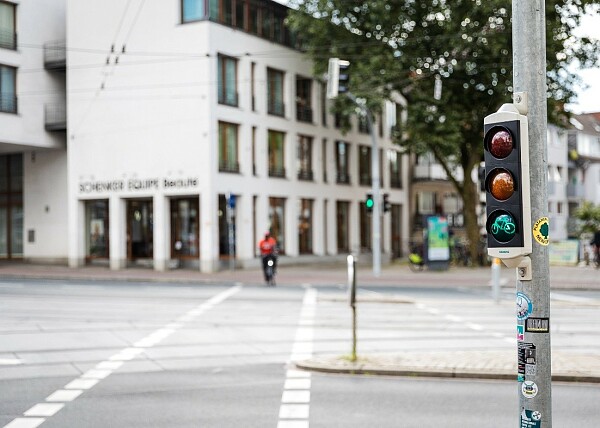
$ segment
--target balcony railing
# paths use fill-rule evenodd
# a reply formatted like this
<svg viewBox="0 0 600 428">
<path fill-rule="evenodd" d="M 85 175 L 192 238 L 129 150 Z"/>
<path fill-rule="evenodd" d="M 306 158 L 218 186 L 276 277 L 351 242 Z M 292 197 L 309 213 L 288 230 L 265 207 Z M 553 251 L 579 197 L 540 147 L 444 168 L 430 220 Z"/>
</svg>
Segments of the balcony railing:
<svg viewBox="0 0 600 428">
<path fill-rule="evenodd" d="M 16 95 L 12 94 L 6 94 L 0 93 L 0 112 L 11 113 L 17 113 L 18 101 Z"/>
<path fill-rule="evenodd" d="M 401 189 L 402 187 L 402 182 L 401 178 L 392 176 L 390 180 L 390 187 L 393 188 Z"/>
<path fill-rule="evenodd" d="M 583 185 L 579 184 L 567 184 L 567 197 L 574 198 L 583 198 L 584 196 L 584 190 Z"/>
<path fill-rule="evenodd" d="M 59 41 L 57 42 L 51 42 L 44 44 L 44 65 L 46 69 L 51 70 L 66 70 L 66 41 Z"/>
<path fill-rule="evenodd" d="M 229 160 L 225 159 L 227 160 L 220 160 L 219 165 L 219 172 L 238 173 L 239 173 L 239 162 L 233 160 Z"/>
<path fill-rule="evenodd" d="M 299 180 L 308 181 L 313 181 L 314 178 L 313 173 L 311 170 L 300 170 L 298 173 L 298 178 Z"/>
<path fill-rule="evenodd" d="M 274 101 L 270 101 L 268 105 L 268 114 L 280 116 L 284 116 L 285 114 L 285 104 L 282 102 Z"/>
<path fill-rule="evenodd" d="M 238 96 L 237 92 L 231 92 L 229 93 L 219 93 L 218 101 L 219 103 L 220 104 L 237 107 L 238 105 Z"/>
<path fill-rule="evenodd" d="M 15 50 L 16 50 L 17 44 L 17 34 L 14 32 L 0 29 L 0 48 Z"/>
<path fill-rule="evenodd" d="M 65 103 L 57 103 L 55 104 L 46 104 L 44 107 L 45 129 L 49 131 L 66 131 L 67 120 L 66 107 Z"/>
<path fill-rule="evenodd" d="M 274 165 L 269 165 L 269 177 L 285 178 L 286 176 L 286 172 L 285 168 L 280 166 Z"/>
<path fill-rule="evenodd" d="M 342 172 L 338 172 L 336 176 L 336 183 L 341 184 L 350 184 L 350 175 L 346 173 Z"/>
<path fill-rule="evenodd" d="M 301 103 L 297 103 L 296 105 L 297 121 L 312 123 L 313 119 L 313 112 L 312 108 L 306 106 Z"/>
</svg>

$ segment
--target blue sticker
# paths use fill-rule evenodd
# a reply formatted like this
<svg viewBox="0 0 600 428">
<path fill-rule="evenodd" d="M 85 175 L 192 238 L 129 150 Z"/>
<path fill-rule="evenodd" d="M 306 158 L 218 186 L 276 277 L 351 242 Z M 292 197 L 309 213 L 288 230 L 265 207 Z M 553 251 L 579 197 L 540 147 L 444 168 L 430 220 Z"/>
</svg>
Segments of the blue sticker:
<svg viewBox="0 0 600 428">
<path fill-rule="evenodd" d="M 520 324 L 522 325 L 517 325 L 517 340 L 519 341 L 523 341 L 524 339 L 524 325 Z"/>
<path fill-rule="evenodd" d="M 533 306 L 530 298 L 522 292 L 518 292 L 516 301 L 517 307 L 517 320 L 523 320 L 530 316 L 533 310 Z"/>
<path fill-rule="evenodd" d="M 524 382 L 525 380 L 525 376 L 521 374 L 519 374 L 517 378 L 517 381 L 520 382 Z"/>
</svg>

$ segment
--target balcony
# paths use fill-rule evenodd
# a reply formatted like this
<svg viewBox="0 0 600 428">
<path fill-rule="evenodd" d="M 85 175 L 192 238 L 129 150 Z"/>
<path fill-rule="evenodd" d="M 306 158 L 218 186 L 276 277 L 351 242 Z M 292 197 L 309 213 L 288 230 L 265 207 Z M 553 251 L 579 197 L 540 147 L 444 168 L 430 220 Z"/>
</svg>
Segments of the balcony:
<svg viewBox="0 0 600 428">
<path fill-rule="evenodd" d="M 284 178 L 286 177 L 286 172 L 285 168 L 280 166 L 274 165 L 269 165 L 269 177 Z"/>
<path fill-rule="evenodd" d="M 336 183 L 341 184 L 350 184 L 350 175 L 346 173 L 342 172 L 338 172 L 336 176 Z"/>
<path fill-rule="evenodd" d="M 300 170 L 298 173 L 298 180 L 309 181 L 313 181 L 314 178 L 313 173 L 311 170 Z"/>
<path fill-rule="evenodd" d="M 270 101 L 268 105 L 268 114 L 273 115 L 279 116 L 283 117 L 285 114 L 285 105 L 283 102 L 279 101 Z"/>
<path fill-rule="evenodd" d="M 570 198 L 583 198 L 584 196 L 584 189 L 583 185 L 579 184 L 567 184 L 567 197 Z"/>
<path fill-rule="evenodd" d="M 221 104 L 229 106 L 236 107 L 238 106 L 238 94 L 237 92 L 229 91 L 230 92 L 222 93 L 220 91 L 218 99 L 218 103 Z"/>
<path fill-rule="evenodd" d="M 57 42 L 51 42 L 44 44 L 44 67 L 48 70 L 66 71 L 66 41 L 59 41 Z"/>
<path fill-rule="evenodd" d="M 0 112 L 11 113 L 17 113 L 18 101 L 16 95 L 12 94 L 4 93 L 0 93 Z"/>
<path fill-rule="evenodd" d="M 46 104 L 44 107 L 44 117 L 45 129 L 48 131 L 65 131 L 67 123 L 66 104 L 64 103 L 57 103 L 53 104 Z"/>
<path fill-rule="evenodd" d="M 0 29 L 0 48 L 15 50 L 16 50 L 17 44 L 17 34 L 13 31 L 8 31 Z"/>
</svg>

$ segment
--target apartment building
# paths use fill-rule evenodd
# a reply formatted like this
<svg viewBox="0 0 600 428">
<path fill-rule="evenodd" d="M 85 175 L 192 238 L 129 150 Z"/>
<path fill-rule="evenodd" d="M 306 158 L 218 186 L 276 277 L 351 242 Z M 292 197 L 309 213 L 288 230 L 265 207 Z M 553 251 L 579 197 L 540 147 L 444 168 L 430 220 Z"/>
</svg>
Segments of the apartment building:
<svg viewBox="0 0 600 428">
<path fill-rule="evenodd" d="M 66 29 L 65 0 L 18 1 L 0 0 L 0 259 L 18 260 L 23 259 L 67 262 L 67 167 L 65 105 L 65 69 L 64 44 Z"/>
<path fill-rule="evenodd" d="M 283 262 L 319 261 L 339 258 L 350 252 L 368 254 L 371 250 L 371 217 L 362 203 L 371 186 L 371 156 L 379 157 L 382 191 L 389 194 L 391 210 L 382 217 L 383 258 L 403 255 L 408 243 L 408 160 L 389 140 L 403 106 L 391 102 L 375 124 L 380 153 L 372 153 L 370 131 L 364 119 L 354 116 L 350 133 L 342 134 L 338 118 L 330 114 L 324 85 L 312 76 L 312 64 L 296 47 L 295 37 L 285 28 L 286 7 L 268 0 L 174 0 L 170 2 L 67 0 L 67 169 L 66 185 L 68 218 L 68 259 L 71 266 L 101 262 L 117 270 L 137 263 L 161 270 L 177 266 L 199 267 L 203 271 L 214 271 L 234 258 L 238 266 L 257 264 L 257 241 L 270 229 L 280 244 Z"/>
</svg>

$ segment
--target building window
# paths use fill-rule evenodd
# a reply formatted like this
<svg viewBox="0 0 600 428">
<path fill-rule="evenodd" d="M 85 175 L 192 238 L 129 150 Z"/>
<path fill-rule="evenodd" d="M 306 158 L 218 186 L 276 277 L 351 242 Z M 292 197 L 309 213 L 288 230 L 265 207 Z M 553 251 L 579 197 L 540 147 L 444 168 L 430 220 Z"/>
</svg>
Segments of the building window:
<svg viewBox="0 0 600 428">
<path fill-rule="evenodd" d="M 238 106 L 237 81 L 237 60 L 233 58 L 221 55 L 218 55 L 218 101 L 220 104 L 224 104 L 232 106 Z"/>
<path fill-rule="evenodd" d="M 402 189 L 401 163 L 400 162 L 401 158 L 399 153 L 395 150 L 387 150 L 388 157 L 390 177 L 390 187 L 395 188 Z"/>
<path fill-rule="evenodd" d="M 251 66 L 250 75 L 251 83 L 250 81 L 251 101 L 251 107 L 252 111 L 256 111 L 256 96 L 255 91 L 256 69 L 256 63 L 252 61 Z"/>
<path fill-rule="evenodd" d="M 285 157 L 284 148 L 285 134 L 282 132 L 268 130 L 268 136 L 269 176 L 272 177 L 278 177 L 285 178 L 286 174 L 285 167 Z"/>
<path fill-rule="evenodd" d="M 16 6 L 11 3 L 7 3 L 0 1 L 0 48 L 16 50 L 16 43 L 17 39 L 15 21 L 16 23 Z"/>
<path fill-rule="evenodd" d="M 16 69 L 13 67 L 0 65 L 0 112 L 17 113 L 16 81 Z"/>
<path fill-rule="evenodd" d="M 284 255 L 285 251 L 285 198 L 281 198 L 269 197 L 269 230 L 277 242 L 279 253 Z"/>
<path fill-rule="evenodd" d="M 219 254 L 221 258 L 228 258 L 232 257 L 235 258 L 236 250 L 235 242 L 236 220 L 235 209 L 230 208 L 227 203 L 226 195 L 222 194 L 219 194 L 218 199 L 219 207 L 218 211 L 219 223 Z M 230 246 L 230 232 L 232 231 L 234 235 Z"/>
<path fill-rule="evenodd" d="M 403 106 L 397 103 L 393 103 L 391 106 L 390 119 L 391 125 L 390 130 L 390 134 L 393 139 L 402 139 L 403 126 L 402 128 L 403 122 L 402 116 L 403 114 Z"/>
<path fill-rule="evenodd" d="M 256 131 L 257 129 L 254 125 L 252 128 L 252 134 L 251 138 L 252 138 L 251 142 L 252 146 L 251 151 L 252 149 L 251 157 L 252 155 L 252 172 L 255 177 L 257 175 L 256 158 Z"/>
<path fill-rule="evenodd" d="M 312 227 L 313 205 L 313 200 L 309 199 L 300 199 L 299 202 L 298 236 L 299 242 L 299 254 L 313 254 Z"/>
<path fill-rule="evenodd" d="M 364 201 L 359 202 L 360 218 L 360 246 L 361 252 L 368 252 L 372 251 L 372 216 L 367 213 L 367 209 Z"/>
<path fill-rule="evenodd" d="M 323 138 L 322 141 L 322 145 L 321 149 L 322 153 L 322 162 L 323 182 L 327 184 L 327 139 Z"/>
<path fill-rule="evenodd" d="M 91 200 L 85 202 L 86 234 L 86 256 L 88 260 L 96 259 L 100 258 L 103 259 L 109 258 L 109 231 L 108 200 Z"/>
<path fill-rule="evenodd" d="M 267 71 L 267 89 L 268 113 L 273 115 L 284 116 L 285 112 L 285 108 L 283 96 L 284 92 L 284 72 L 268 68 Z"/>
<path fill-rule="evenodd" d="M 21 258 L 23 253 L 23 154 L 0 155 L 0 258 Z"/>
<path fill-rule="evenodd" d="M 205 8 L 205 0 L 182 0 L 182 4 L 181 8 L 182 14 L 182 21 L 183 23 L 201 20 L 201 19 L 205 18 L 206 11 Z"/>
<path fill-rule="evenodd" d="M 194 259 L 199 257 L 199 200 L 197 196 L 193 198 L 175 198 L 170 201 L 171 221 L 171 258 L 176 259 Z"/>
<path fill-rule="evenodd" d="M 224 122 L 219 122 L 219 172 L 239 172 L 238 151 L 238 125 Z"/>
<path fill-rule="evenodd" d="M 327 89 L 325 84 L 321 84 L 321 118 L 322 124 L 323 126 L 327 126 L 327 117 L 328 113 L 327 106 Z"/>
<path fill-rule="evenodd" d="M 336 178 L 336 182 L 340 184 L 350 184 L 349 163 L 349 152 L 350 144 L 343 141 L 337 141 L 335 146 L 336 154 L 336 167 L 337 173 Z"/>
<path fill-rule="evenodd" d="M 418 214 L 423 215 L 431 215 L 435 214 L 436 194 L 433 192 L 418 192 L 417 195 L 417 210 Z"/>
<path fill-rule="evenodd" d="M 298 121 L 312 123 L 313 119 L 312 100 L 311 91 L 312 93 L 312 80 L 307 78 L 297 77 L 296 80 L 296 115 Z"/>
<path fill-rule="evenodd" d="M 298 138 L 298 179 L 311 181 L 313 180 L 312 161 L 312 137 L 304 136 L 300 135 Z"/>
<path fill-rule="evenodd" d="M 372 183 L 371 158 L 371 148 L 367 146 L 362 146 L 362 145 L 358 147 L 359 153 L 359 184 L 363 186 L 370 186 Z"/>
<path fill-rule="evenodd" d="M 251 1 L 248 6 L 248 32 L 255 35 L 259 35 L 260 25 L 260 11 L 259 7 L 255 3 Z"/>
<path fill-rule="evenodd" d="M 349 216 L 349 209 L 350 203 L 345 201 L 337 201 L 336 204 L 337 233 L 337 253 L 348 253 L 350 250 L 349 227 L 350 223 Z"/>
<path fill-rule="evenodd" d="M 338 129 L 351 130 L 351 126 L 350 117 L 346 115 L 343 115 L 339 113 L 335 113 L 334 118 L 334 125 L 336 129 Z"/>
<path fill-rule="evenodd" d="M 370 129 L 367 116 L 362 114 L 358 116 L 358 131 L 361 133 L 365 134 L 369 134 L 370 133 Z"/>
</svg>

